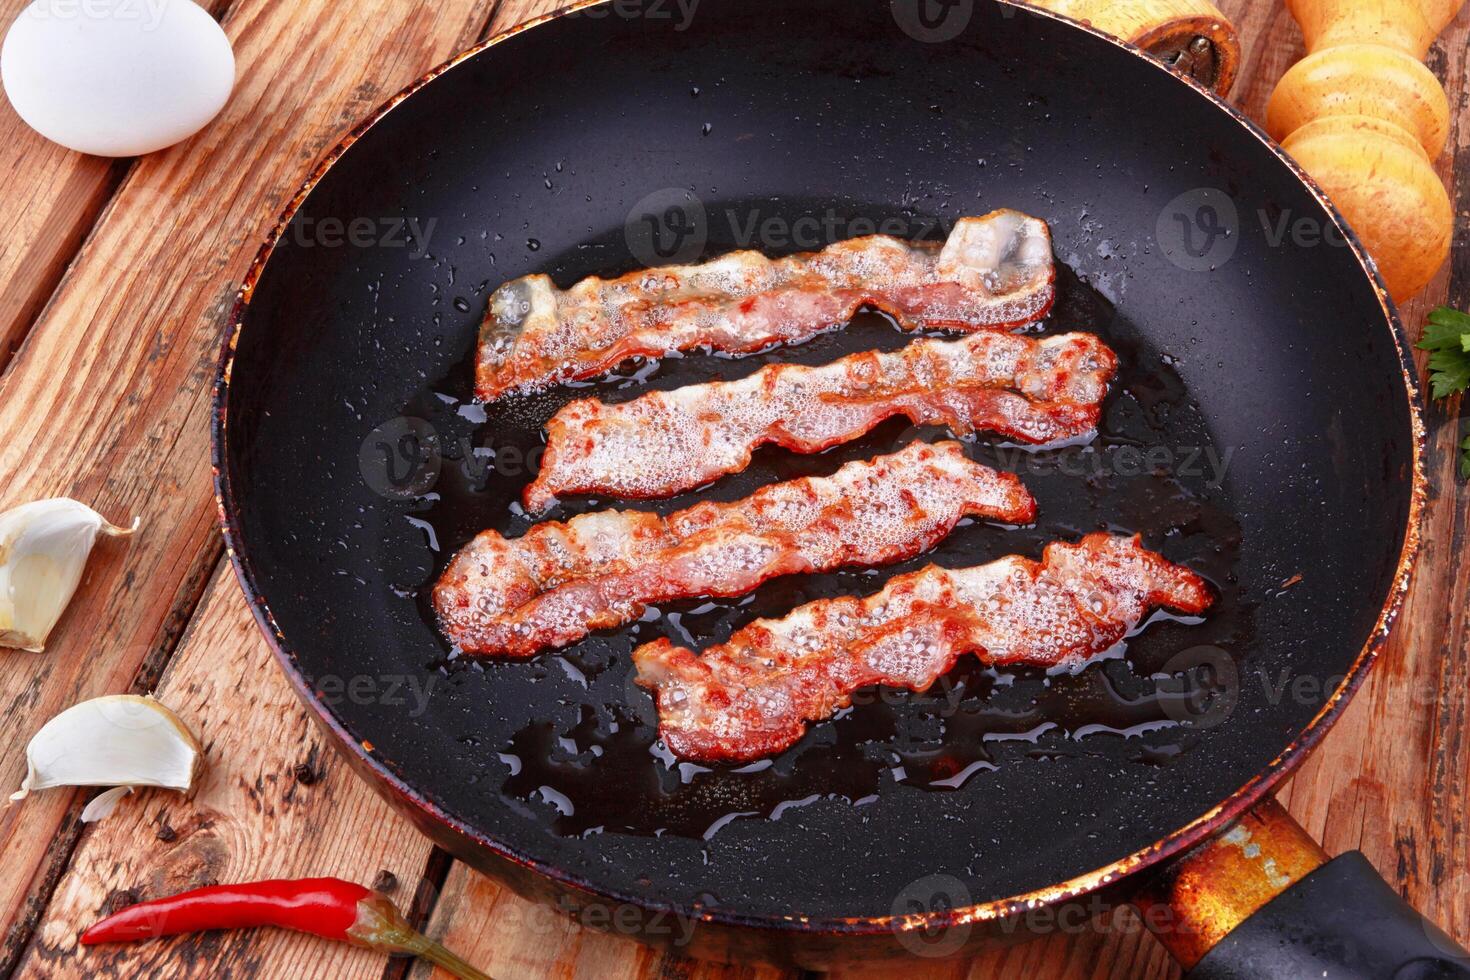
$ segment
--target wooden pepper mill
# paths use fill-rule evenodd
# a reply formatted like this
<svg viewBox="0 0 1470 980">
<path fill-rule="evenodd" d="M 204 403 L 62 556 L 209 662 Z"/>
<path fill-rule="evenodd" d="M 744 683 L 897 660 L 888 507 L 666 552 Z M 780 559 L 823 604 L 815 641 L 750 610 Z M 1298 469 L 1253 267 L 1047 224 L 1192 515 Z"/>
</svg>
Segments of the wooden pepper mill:
<svg viewBox="0 0 1470 980">
<path fill-rule="evenodd" d="M 1064 15 L 1134 44 L 1223 95 L 1229 92 L 1238 70 L 1241 49 L 1238 34 L 1229 20 L 1207 0 L 1028 0 L 1029 4 Z"/>
<path fill-rule="evenodd" d="M 1447 139 L 1449 108 L 1445 92 L 1423 61 L 1431 44 L 1457 13 L 1465 0 L 1285 0 L 1304 33 L 1308 54 L 1282 77 L 1267 106 L 1267 129 L 1328 193 L 1373 256 L 1393 298 L 1404 300 L 1425 286 L 1448 256 L 1455 216 L 1447 193 L 1432 165 Z"/>
</svg>

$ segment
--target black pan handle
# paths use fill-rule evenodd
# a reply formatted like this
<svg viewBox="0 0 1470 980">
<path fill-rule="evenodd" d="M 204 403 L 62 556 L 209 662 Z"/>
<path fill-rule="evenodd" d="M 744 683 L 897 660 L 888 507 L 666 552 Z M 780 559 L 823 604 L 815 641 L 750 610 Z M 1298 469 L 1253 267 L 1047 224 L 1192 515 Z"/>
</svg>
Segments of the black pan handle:
<svg viewBox="0 0 1470 980">
<path fill-rule="evenodd" d="M 1408 905 L 1358 851 L 1331 859 L 1276 801 L 1267 798 L 1219 836 L 1170 863 L 1134 897 L 1146 924 L 1187 971 L 1187 980 L 1296 980 L 1303 977 L 1336 980 L 1470 980 L 1470 953 Z"/>
<path fill-rule="evenodd" d="M 1327 862 L 1257 910 L 1203 956 L 1186 980 L 1256 980 L 1260 978 L 1329 978 L 1341 980 L 1470 980 L 1470 953 L 1407 904 L 1359 851 L 1351 851 Z"/>
</svg>

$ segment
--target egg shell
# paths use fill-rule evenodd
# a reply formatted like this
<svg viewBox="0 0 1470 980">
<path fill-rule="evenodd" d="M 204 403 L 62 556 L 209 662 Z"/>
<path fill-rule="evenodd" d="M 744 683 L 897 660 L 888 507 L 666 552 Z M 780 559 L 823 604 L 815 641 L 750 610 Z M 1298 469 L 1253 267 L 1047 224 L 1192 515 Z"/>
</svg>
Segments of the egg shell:
<svg viewBox="0 0 1470 980">
<path fill-rule="evenodd" d="M 15 19 L 0 50 L 0 75 L 7 97 L 21 118 L 45 137 L 71 149 L 102 156 L 134 156 L 162 149 L 195 134 L 218 113 L 228 100 L 236 74 L 231 42 L 212 16 L 190 0 L 35 0 Z"/>
</svg>

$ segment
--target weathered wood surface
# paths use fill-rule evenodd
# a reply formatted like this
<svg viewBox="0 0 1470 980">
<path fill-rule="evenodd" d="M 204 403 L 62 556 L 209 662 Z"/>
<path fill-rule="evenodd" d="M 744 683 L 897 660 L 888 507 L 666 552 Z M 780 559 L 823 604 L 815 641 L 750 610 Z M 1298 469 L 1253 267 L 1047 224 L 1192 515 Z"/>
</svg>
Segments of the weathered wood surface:
<svg viewBox="0 0 1470 980">
<path fill-rule="evenodd" d="M 275 669 L 217 549 L 207 479 L 207 380 L 219 322 L 257 241 L 309 165 L 340 132 L 414 75 L 481 36 L 554 8 L 547 0 L 222 1 L 215 6 L 238 48 L 240 87 L 222 119 L 185 145 L 136 163 L 105 164 L 46 146 L 0 106 L 0 229 L 0 359 L 28 336 L 0 384 L 0 505 L 55 492 L 79 496 L 118 518 L 139 514 L 155 533 L 98 554 L 81 597 L 44 657 L 6 652 L 0 694 L 11 739 L 0 752 L 0 775 L 19 782 L 24 735 L 65 704 L 101 693 L 153 687 L 203 734 L 211 772 L 191 800 L 164 792 L 134 795 L 108 821 L 83 833 L 75 824 L 83 796 L 52 791 L 0 814 L 0 903 L 7 932 L 0 962 L 28 976 L 397 976 L 408 964 L 298 936 L 266 932 L 176 940 L 120 951 L 80 950 L 75 936 L 95 915 L 134 894 L 146 898 L 207 881 L 329 873 L 369 882 L 385 870 L 398 880 L 397 898 L 427 914 L 427 927 L 502 980 L 542 977 L 783 978 L 793 973 L 694 964 L 568 922 L 435 853 L 329 751 Z M 1370 681 L 1321 748 L 1282 794 L 1291 811 L 1334 852 L 1361 847 L 1406 897 L 1470 942 L 1470 846 L 1466 842 L 1467 754 L 1461 747 L 1470 677 L 1470 571 L 1463 561 L 1470 495 L 1451 472 L 1458 406 L 1436 406 L 1431 413 L 1431 503 L 1424 558 L 1400 626 Z M 916 963 L 904 974 L 919 977 L 1172 978 L 1178 973 L 1132 917 L 958 963 Z M 1226 0 L 1221 6 L 1243 32 L 1246 51 L 1234 99 L 1258 119 L 1276 79 L 1300 54 L 1300 34 L 1280 4 Z M 1436 47 L 1429 64 L 1447 85 L 1457 116 L 1441 169 L 1470 159 L 1469 16 L 1462 14 Z M 1462 230 L 1454 262 L 1404 315 L 1416 337 L 1425 311 L 1444 300 L 1470 306 L 1470 247 Z M 1451 186 L 1462 222 L 1470 208 L 1469 172 Z M 24 4 L 2 0 L 6 17 Z"/>
</svg>

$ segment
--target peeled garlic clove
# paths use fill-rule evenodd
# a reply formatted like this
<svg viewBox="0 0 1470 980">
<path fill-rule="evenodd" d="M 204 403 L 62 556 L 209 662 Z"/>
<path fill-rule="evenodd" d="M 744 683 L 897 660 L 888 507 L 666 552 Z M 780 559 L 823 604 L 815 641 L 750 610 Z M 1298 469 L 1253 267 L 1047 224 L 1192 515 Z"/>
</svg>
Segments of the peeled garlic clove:
<svg viewBox="0 0 1470 980">
<path fill-rule="evenodd" d="M 41 652 L 49 634 L 76 591 L 88 557 L 99 533 L 111 536 L 128 536 L 138 527 L 122 528 L 111 524 L 90 508 L 69 498 L 56 498 L 24 504 L 0 514 L 0 646 Z"/>
<path fill-rule="evenodd" d="M 202 762 L 202 748 L 197 739 L 173 712 L 153 698 L 114 694 L 82 702 L 55 716 L 34 735 L 27 747 L 28 772 L 19 791 L 11 795 L 11 801 L 24 799 L 31 791 L 60 786 L 163 787 L 186 791 L 191 788 Z M 117 799 L 111 796 L 106 802 L 93 801 L 93 806 L 110 809 Z"/>
</svg>

